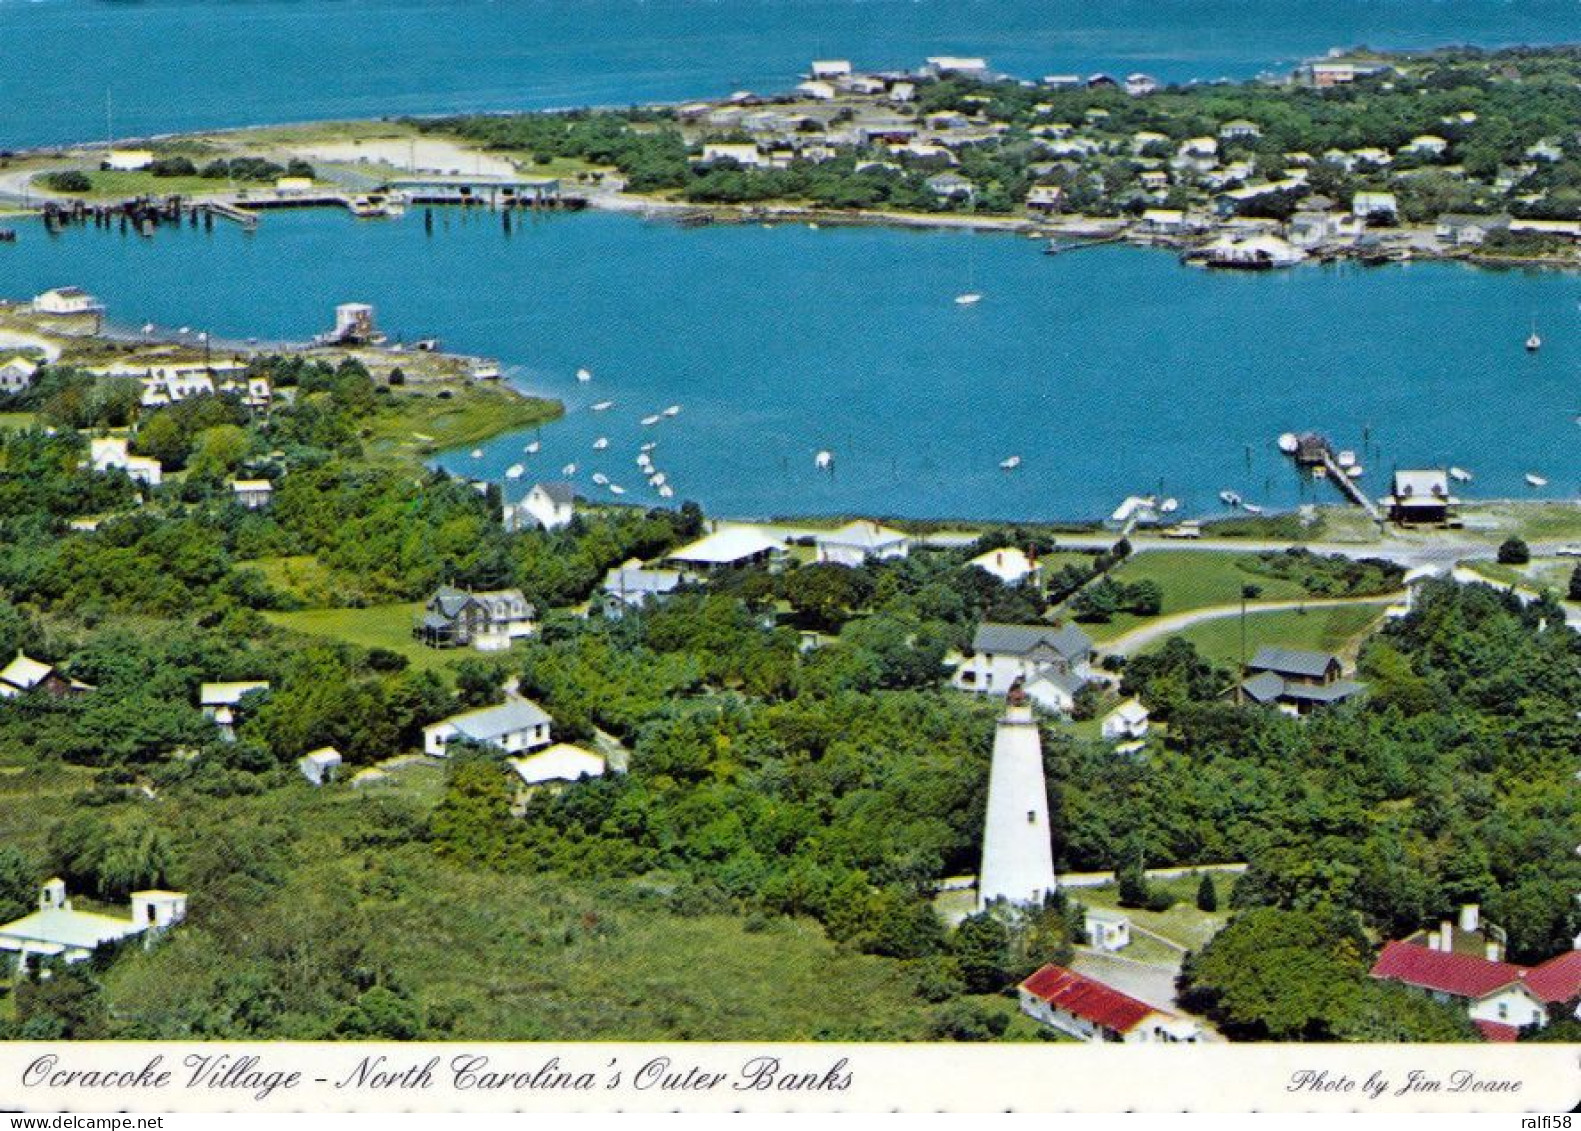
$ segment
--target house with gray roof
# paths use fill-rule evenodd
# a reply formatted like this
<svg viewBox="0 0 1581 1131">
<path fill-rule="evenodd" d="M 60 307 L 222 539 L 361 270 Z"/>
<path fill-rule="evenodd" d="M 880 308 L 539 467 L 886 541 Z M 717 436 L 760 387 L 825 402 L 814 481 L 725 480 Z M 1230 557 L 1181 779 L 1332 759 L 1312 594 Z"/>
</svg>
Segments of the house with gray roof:
<svg viewBox="0 0 1581 1131">
<path fill-rule="evenodd" d="M 1028 696 L 1046 709 L 1065 714 L 1073 708 L 1075 695 L 1092 679 L 1093 641 L 1075 625 L 1023 625 L 983 622 L 976 629 L 969 654 L 960 658 L 952 684 L 959 689 L 993 695 L 1004 695 L 1018 678 Z"/>
<path fill-rule="evenodd" d="M 432 647 L 473 647 L 481 651 L 507 650 L 515 639 L 531 635 L 535 630 L 536 609 L 519 589 L 473 592 L 442 585 L 430 598 L 413 631 L 414 638 Z"/>
<path fill-rule="evenodd" d="M 424 728 L 424 752 L 430 755 L 444 757 L 451 743 L 464 739 L 496 747 L 508 753 L 519 754 L 543 748 L 550 744 L 552 717 L 532 700 L 516 697 L 502 704 L 452 716 Z"/>
<path fill-rule="evenodd" d="M 1246 676 L 1239 686 L 1240 695 L 1251 702 L 1273 706 L 1290 715 L 1304 715 L 1316 708 L 1352 698 L 1365 690 L 1364 684 L 1343 678 L 1343 666 L 1337 656 L 1328 653 L 1263 646 L 1247 665 Z"/>
<path fill-rule="evenodd" d="M 533 529 L 556 530 L 569 525 L 575 516 L 575 488 L 570 482 L 557 481 L 535 484 L 520 503 L 506 506 L 503 511 L 503 523 L 508 532 Z"/>
<path fill-rule="evenodd" d="M 660 601 L 678 588 L 683 582 L 681 571 L 646 568 L 640 560 L 634 558 L 608 571 L 602 586 L 604 615 L 617 619 L 627 611 Z"/>
</svg>

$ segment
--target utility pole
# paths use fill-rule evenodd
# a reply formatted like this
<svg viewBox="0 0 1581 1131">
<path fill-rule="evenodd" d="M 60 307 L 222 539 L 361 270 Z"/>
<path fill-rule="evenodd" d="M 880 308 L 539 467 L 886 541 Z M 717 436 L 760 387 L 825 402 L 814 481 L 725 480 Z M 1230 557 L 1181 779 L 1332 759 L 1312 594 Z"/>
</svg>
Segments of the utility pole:
<svg viewBox="0 0 1581 1131">
<path fill-rule="evenodd" d="M 1241 590 L 1240 615 L 1240 667 L 1236 687 L 1236 701 L 1239 706 L 1243 701 L 1244 692 L 1243 688 L 1247 662 L 1247 602 L 1256 598 L 1262 592 L 1259 586 L 1249 584 L 1243 586 Z"/>
</svg>

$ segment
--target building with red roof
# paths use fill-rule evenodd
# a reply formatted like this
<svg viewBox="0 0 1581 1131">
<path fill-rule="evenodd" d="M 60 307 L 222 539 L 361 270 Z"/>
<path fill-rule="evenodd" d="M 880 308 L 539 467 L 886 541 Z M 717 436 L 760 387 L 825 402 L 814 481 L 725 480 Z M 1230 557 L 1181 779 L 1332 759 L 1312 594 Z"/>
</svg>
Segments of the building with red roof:
<svg viewBox="0 0 1581 1131">
<path fill-rule="evenodd" d="M 1369 974 L 1376 979 L 1402 983 L 1430 993 L 1437 1001 L 1461 1003 L 1486 1040 L 1513 1041 L 1519 1030 L 1528 1026 L 1544 1027 L 1557 1009 L 1571 1008 L 1581 995 L 1581 951 L 1571 950 L 1532 969 L 1463 952 L 1424 946 L 1409 941 L 1390 941 L 1384 946 Z"/>
<path fill-rule="evenodd" d="M 1571 1007 L 1577 1016 L 1581 1017 L 1581 978 L 1581 949 L 1574 949 L 1547 960 L 1526 973 L 1526 985 L 1546 1004 L 1552 1007 Z"/>
<path fill-rule="evenodd" d="M 1039 969 L 1017 988 L 1022 1011 L 1040 1022 L 1083 1041 L 1131 1043 L 1195 1043 L 1202 1039 L 1197 1024 L 1143 1002 L 1092 978 L 1052 963 Z"/>
</svg>

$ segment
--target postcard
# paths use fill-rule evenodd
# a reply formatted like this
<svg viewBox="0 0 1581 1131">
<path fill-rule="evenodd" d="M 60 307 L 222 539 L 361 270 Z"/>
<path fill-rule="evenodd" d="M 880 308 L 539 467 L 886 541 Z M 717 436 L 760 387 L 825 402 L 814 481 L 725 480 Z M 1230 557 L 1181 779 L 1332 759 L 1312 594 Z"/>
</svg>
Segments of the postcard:
<svg viewBox="0 0 1581 1131">
<path fill-rule="evenodd" d="M 358 0 L 0 0 L 0 368 L 0 1108 L 25 1112 L 690 1110 L 1568 1112 L 1581 1097 L 1581 398 L 1581 25 L 1567 0 L 1501 6 L 1210 1 L 1094 7 L 1071 0 Z"/>
</svg>

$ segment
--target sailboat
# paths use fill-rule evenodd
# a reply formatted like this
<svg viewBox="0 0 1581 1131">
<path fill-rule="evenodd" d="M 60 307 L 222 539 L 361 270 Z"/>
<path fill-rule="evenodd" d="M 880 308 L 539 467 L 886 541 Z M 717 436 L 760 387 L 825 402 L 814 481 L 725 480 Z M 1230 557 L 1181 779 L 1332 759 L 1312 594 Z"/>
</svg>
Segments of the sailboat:
<svg viewBox="0 0 1581 1131">
<path fill-rule="evenodd" d="M 1014 455 L 1000 462 L 999 467 L 1003 470 L 1009 471 L 1018 468 L 1022 461 L 1020 455 Z"/>
<path fill-rule="evenodd" d="M 593 376 L 590 370 L 584 367 L 577 370 L 576 377 L 579 382 L 590 382 Z"/>
<path fill-rule="evenodd" d="M 1525 349 L 1529 352 L 1536 352 L 1542 347 L 1542 340 L 1537 331 L 1534 320 L 1532 326 L 1532 331 L 1525 343 Z"/>
<path fill-rule="evenodd" d="M 607 448 L 609 444 L 607 437 L 598 437 L 592 445 L 595 450 L 603 450 Z"/>
</svg>

